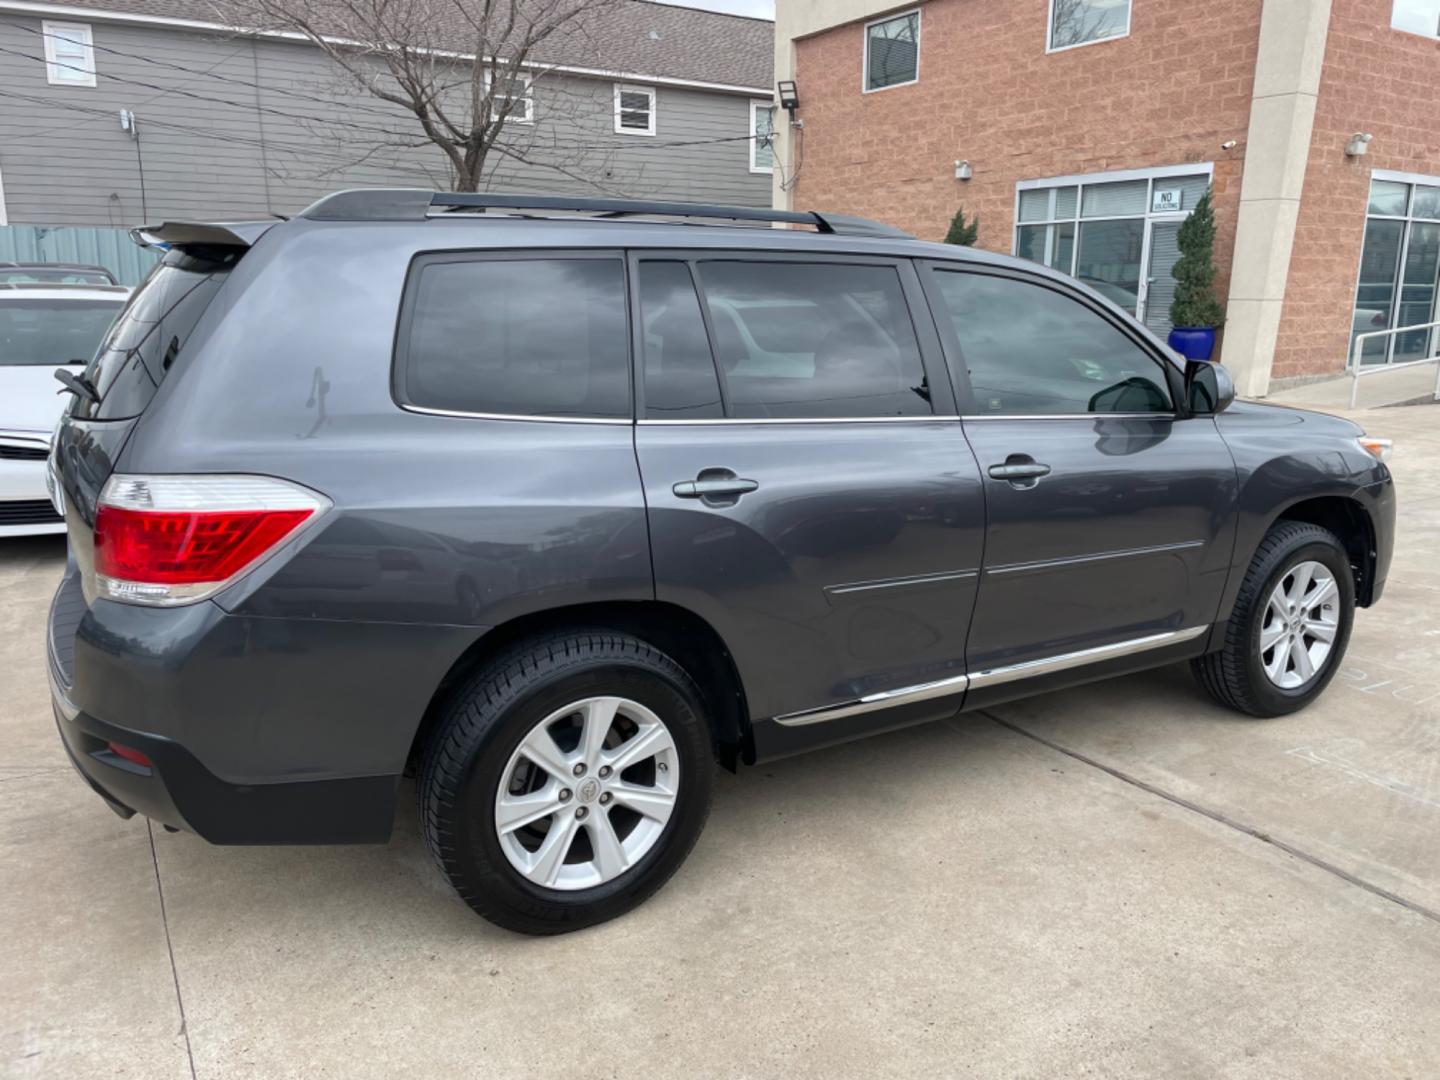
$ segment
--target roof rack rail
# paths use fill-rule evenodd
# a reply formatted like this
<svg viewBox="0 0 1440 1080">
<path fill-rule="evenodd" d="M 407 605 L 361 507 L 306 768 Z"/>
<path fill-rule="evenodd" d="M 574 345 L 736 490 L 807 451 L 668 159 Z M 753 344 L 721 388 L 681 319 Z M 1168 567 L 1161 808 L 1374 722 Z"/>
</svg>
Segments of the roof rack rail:
<svg viewBox="0 0 1440 1080">
<path fill-rule="evenodd" d="M 352 221 L 361 220 L 416 221 L 457 211 L 524 210 L 583 213 L 609 218 L 636 216 L 691 218 L 807 225 L 822 233 L 914 238 L 897 228 L 863 218 L 815 212 L 782 211 L 765 208 L 592 197 L 490 193 L 450 193 L 413 189 L 353 189 L 332 194 L 311 205 L 300 216 L 311 220 Z"/>
</svg>

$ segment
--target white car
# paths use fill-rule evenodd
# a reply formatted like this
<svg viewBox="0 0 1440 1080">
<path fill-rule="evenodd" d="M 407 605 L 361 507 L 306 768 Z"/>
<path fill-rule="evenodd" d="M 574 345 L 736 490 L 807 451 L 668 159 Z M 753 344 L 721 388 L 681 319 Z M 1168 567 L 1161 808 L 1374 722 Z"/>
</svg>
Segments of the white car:
<svg viewBox="0 0 1440 1080">
<path fill-rule="evenodd" d="M 53 374 L 57 367 L 66 367 L 77 375 L 91 359 L 131 290 L 117 286 L 25 283 L 0 285 L 0 537 L 65 532 L 65 525 L 47 493 L 46 472 L 51 435 L 68 399 Z"/>
</svg>

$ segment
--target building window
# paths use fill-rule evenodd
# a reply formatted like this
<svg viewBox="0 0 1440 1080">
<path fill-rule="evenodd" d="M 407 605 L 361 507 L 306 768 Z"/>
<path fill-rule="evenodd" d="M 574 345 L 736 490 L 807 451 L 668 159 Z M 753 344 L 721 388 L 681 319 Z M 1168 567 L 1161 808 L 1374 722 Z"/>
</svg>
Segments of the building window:
<svg viewBox="0 0 1440 1080">
<path fill-rule="evenodd" d="M 775 106 L 770 102 L 753 100 L 750 104 L 750 171 L 756 173 L 772 173 L 774 165 L 774 122 Z"/>
<path fill-rule="evenodd" d="M 1392 15 L 1392 25 L 1395 29 L 1434 38 L 1440 38 L 1440 0 L 1395 0 Z"/>
<path fill-rule="evenodd" d="M 615 84 L 614 90 L 614 124 L 616 133 L 652 136 L 656 134 L 656 90 L 650 87 Z"/>
<path fill-rule="evenodd" d="M 1050 0 L 1050 13 L 1047 51 L 1055 51 L 1129 35 L 1131 0 Z"/>
<path fill-rule="evenodd" d="M 1171 271 L 1178 256 L 1178 228 L 1210 183 L 1211 165 L 1203 164 L 1021 182 L 1018 186 L 1014 254 L 1072 275 L 1138 318 L 1162 337 L 1170 331 L 1169 310 L 1176 286 Z"/>
<path fill-rule="evenodd" d="M 917 10 L 865 24 L 865 41 L 864 90 L 868 92 L 913 83 L 918 81 L 920 14 Z"/>
<path fill-rule="evenodd" d="M 492 98 L 492 109 L 496 115 L 506 108 L 507 102 L 513 100 L 515 104 L 512 111 L 505 118 L 506 122 L 533 123 L 534 107 L 532 77 L 526 74 L 517 74 L 509 77 L 509 86 L 496 91 Z M 485 83 L 486 93 L 490 92 L 497 69 L 490 69 L 485 72 Z"/>
<path fill-rule="evenodd" d="M 1427 324 L 1440 318 L 1436 300 L 1440 276 L 1440 178 L 1413 177 L 1377 171 L 1373 172 L 1352 324 L 1352 353 L 1354 339 L 1362 333 Z M 1432 328 L 1368 339 L 1362 346 L 1361 363 L 1367 365 L 1421 360 L 1433 355 L 1440 337 Z"/>
<path fill-rule="evenodd" d="M 48 79 L 49 84 L 94 87 L 96 83 L 92 30 L 88 24 L 42 21 Z"/>
</svg>

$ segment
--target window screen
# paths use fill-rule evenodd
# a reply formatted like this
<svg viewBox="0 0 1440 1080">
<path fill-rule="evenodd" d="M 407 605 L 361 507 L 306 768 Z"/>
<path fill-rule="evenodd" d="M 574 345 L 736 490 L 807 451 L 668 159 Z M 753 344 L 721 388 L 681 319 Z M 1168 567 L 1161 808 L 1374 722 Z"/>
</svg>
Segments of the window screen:
<svg viewBox="0 0 1440 1080">
<path fill-rule="evenodd" d="M 743 418 L 855 418 L 930 414 L 929 391 L 898 273 L 893 267 L 828 264 L 709 262 L 699 264 L 715 346 L 732 416 Z"/>
<path fill-rule="evenodd" d="M 630 416 L 626 306 L 623 266 L 619 258 L 469 259 L 439 257 L 420 262 L 412 273 L 402 326 L 397 388 L 401 400 L 424 407 L 492 414 L 617 418 Z"/>
<path fill-rule="evenodd" d="M 953 323 L 979 414 L 1063 414 L 1117 412 L 1166 412 L 1172 408 L 1161 364 L 1096 312 L 1055 290 L 1014 279 L 942 270 L 935 275 L 942 301 Z"/>
<path fill-rule="evenodd" d="M 680 262 L 645 262 L 640 265 L 639 284 L 643 338 L 645 415 L 651 419 L 718 418 L 725 414 L 703 318 L 687 263 Z"/>
</svg>

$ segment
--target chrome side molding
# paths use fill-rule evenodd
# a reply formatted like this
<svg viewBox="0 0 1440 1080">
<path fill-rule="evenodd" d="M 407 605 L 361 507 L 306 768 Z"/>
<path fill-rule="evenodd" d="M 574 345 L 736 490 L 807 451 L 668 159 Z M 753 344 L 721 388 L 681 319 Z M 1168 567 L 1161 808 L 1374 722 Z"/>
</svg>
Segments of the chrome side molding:
<svg viewBox="0 0 1440 1080">
<path fill-rule="evenodd" d="M 968 676 L 961 675 L 954 677 L 898 689 L 874 693 L 849 702 L 786 714 L 774 717 L 775 722 L 785 726 L 799 726 L 828 721 L 878 710 L 960 693 L 965 690 L 969 682 Z"/>
<path fill-rule="evenodd" d="M 773 721 L 784 726 L 799 726 L 823 722 L 961 693 L 970 688 L 980 688 L 1061 671 L 1089 664 L 1122 657 L 1193 640 L 1206 632 L 1210 626 L 1202 625 L 1173 631 L 1168 631 L 1045 658 L 983 670 L 979 672 L 872 694 L 848 702 L 776 716 Z"/>
<path fill-rule="evenodd" d="M 970 686 L 979 688 L 1061 671 L 1091 663 L 1117 658 L 1191 640 L 1206 632 L 1210 627 L 1203 625 L 1174 631 L 1169 631 L 1050 657 L 983 670 L 970 676 Z"/>
</svg>

